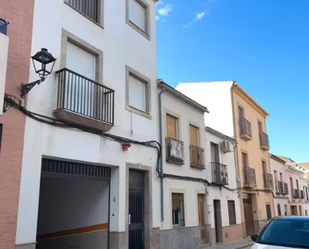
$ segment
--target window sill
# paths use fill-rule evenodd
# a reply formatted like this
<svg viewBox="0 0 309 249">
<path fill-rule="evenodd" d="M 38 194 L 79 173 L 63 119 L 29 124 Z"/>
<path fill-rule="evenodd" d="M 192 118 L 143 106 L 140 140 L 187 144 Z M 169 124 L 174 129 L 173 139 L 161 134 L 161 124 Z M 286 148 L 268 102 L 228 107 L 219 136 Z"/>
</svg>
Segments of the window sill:
<svg viewBox="0 0 309 249">
<path fill-rule="evenodd" d="M 80 14 L 93 23 L 102 29 L 104 29 L 104 26 L 101 24 L 97 22 L 90 18 L 86 15 L 77 9 L 75 8 L 65 1 L 64 2 L 65 4 Z"/>
<path fill-rule="evenodd" d="M 150 114 L 137 109 L 128 105 L 126 107 L 127 112 L 128 111 L 134 113 L 138 115 L 142 116 L 151 120 L 152 118 Z"/>
<path fill-rule="evenodd" d="M 126 20 L 126 23 L 131 27 L 134 29 L 143 36 L 150 41 L 150 37 L 149 33 L 144 31 L 137 26 L 132 22 L 130 20 Z"/>
</svg>

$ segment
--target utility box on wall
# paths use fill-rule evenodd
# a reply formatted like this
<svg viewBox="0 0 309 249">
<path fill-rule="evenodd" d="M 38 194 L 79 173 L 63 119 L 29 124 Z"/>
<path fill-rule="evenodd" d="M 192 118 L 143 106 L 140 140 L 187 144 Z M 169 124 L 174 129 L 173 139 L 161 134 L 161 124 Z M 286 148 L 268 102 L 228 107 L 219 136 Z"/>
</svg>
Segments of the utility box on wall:
<svg viewBox="0 0 309 249">
<path fill-rule="evenodd" d="M 9 39 L 6 34 L 7 28 L 8 23 L 1 20 L 0 18 L 0 25 L 2 28 L 0 30 L 0 117 L 3 113 L 4 95 L 5 92 L 6 78 L 6 76 L 8 59 Z"/>
</svg>

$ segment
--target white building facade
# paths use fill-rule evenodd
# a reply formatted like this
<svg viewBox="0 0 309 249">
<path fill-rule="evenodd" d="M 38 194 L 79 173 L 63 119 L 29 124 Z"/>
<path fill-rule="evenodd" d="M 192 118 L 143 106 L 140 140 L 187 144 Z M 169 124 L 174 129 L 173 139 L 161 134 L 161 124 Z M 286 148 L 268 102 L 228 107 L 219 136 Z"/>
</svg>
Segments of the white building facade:
<svg viewBox="0 0 309 249">
<path fill-rule="evenodd" d="M 32 53 L 45 47 L 57 60 L 52 74 L 41 84 L 33 88 L 26 98 L 26 109 L 44 116 L 37 116 L 36 120 L 28 113 L 26 124 L 16 240 L 16 248 L 86 248 L 90 249 L 103 248 L 119 249 L 154 248 L 160 248 L 160 203 L 152 200 L 160 200 L 158 169 L 159 146 L 156 142 L 159 136 L 157 107 L 156 60 L 155 0 L 97 0 L 93 1 L 71 0 L 47 0 L 35 2 Z M 30 69 L 30 81 L 38 80 L 38 76 Z M 51 18 L 46 18 L 46 10 Z"/>
<path fill-rule="evenodd" d="M 238 183 L 239 176 L 238 172 L 236 156 L 236 147 L 237 143 L 234 139 L 219 132 L 209 127 L 206 127 L 206 169 L 207 181 L 211 184 L 207 189 L 207 218 L 208 224 L 211 228 L 211 244 L 213 245 L 219 243 L 227 243 L 241 240 L 243 235 L 241 218 L 240 199 L 240 195 Z"/>
<path fill-rule="evenodd" d="M 272 154 L 270 156 L 270 162 L 272 171 L 273 169 L 274 181 L 274 192 L 275 196 L 274 200 L 275 214 L 277 216 L 285 216 L 290 214 L 289 203 L 289 189 L 291 192 L 291 188 L 288 187 L 286 172 L 286 165 L 285 161 L 278 157 Z"/>
<path fill-rule="evenodd" d="M 162 163 L 163 173 L 163 214 L 161 226 L 161 248 L 178 249 L 196 248 L 208 242 L 207 233 L 206 189 L 205 150 L 204 114 L 207 109 L 190 99 L 162 81 L 158 83 L 158 88 L 161 118 Z"/>
<path fill-rule="evenodd" d="M 296 215 L 300 216 L 304 215 L 304 206 L 302 185 L 301 180 L 304 176 L 304 172 L 290 165 L 286 165 L 286 180 L 288 184 L 289 192 L 289 210 L 290 210 L 289 214 L 292 215 Z"/>
</svg>

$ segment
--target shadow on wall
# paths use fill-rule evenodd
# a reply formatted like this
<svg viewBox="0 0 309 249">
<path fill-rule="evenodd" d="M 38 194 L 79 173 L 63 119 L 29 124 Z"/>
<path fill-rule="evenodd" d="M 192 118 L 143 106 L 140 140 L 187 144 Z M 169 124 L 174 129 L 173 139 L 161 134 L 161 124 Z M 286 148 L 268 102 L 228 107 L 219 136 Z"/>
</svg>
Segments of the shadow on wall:
<svg viewBox="0 0 309 249">
<path fill-rule="evenodd" d="M 108 223 L 109 187 L 108 182 L 100 181 L 71 179 L 60 178 L 42 177 L 41 183 L 40 194 L 39 211 L 37 237 L 38 242 L 37 249 L 65 249 L 69 248 L 76 249 L 80 248 L 95 249 L 107 249 L 108 239 Z"/>
</svg>

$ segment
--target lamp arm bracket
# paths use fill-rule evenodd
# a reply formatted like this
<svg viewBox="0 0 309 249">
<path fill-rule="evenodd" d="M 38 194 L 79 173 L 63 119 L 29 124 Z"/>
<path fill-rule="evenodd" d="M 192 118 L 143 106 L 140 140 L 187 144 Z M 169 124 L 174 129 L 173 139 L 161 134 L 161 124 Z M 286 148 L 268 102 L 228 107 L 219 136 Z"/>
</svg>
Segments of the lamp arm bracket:
<svg viewBox="0 0 309 249">
<path fill-rule="evenodd" d="M 22 83 L 21 88 L 21 98 L 24 98 L 25 95 L 28 94 L 35 85 L 39 85 L 41 83 L 45 80 L 45 78 L 41 78 L 41 79 L 31 82 L 27 84 Z"/>
</svg>

